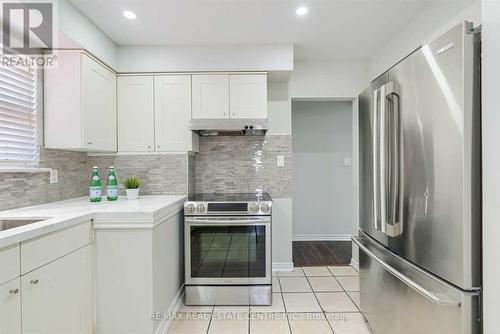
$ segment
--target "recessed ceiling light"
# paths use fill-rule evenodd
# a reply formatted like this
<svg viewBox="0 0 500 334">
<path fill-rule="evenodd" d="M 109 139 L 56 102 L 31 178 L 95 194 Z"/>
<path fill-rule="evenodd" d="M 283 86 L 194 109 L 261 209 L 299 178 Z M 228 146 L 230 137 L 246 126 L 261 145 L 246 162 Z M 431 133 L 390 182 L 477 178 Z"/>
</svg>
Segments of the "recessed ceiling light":
<svg viewBox="0 0 500 334">
<path fill-rule="evenodd" d="M 296 9 L 296 14 L 302 16 L 308 13 L 308 8 L 304 6 L 300 7 Z"/>
<path fill-rule="evenodd" d="M 125 16 L 127 19 L 131 19 L 132 20 L 137 18 L 135 17 L 137 17 L 135 13 L 129 10 L 127 10 L 123 11 L 124 18 Z"/>
</svg>

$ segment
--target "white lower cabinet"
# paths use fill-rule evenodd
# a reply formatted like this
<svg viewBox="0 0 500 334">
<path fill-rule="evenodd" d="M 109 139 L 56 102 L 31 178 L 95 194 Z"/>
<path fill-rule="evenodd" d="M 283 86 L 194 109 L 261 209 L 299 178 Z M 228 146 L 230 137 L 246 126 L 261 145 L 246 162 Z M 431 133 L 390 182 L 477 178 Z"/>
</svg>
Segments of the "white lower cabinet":
<svg viewBox="0 0 500 334">
<path fill-rule="evenodd" d="M 21 334 L 21 303 L 20 280 L 21 279 L 17 278 L 1 285 L 0 286 L 0 333 L 5 334 Z"/>
<path fill-rule="evenodd" d="M 22 305 L 22 334 L 91 334 L 93 330 L 93 306 L 92 261 L 91 245 L 88 245 L 31 272 L 21 277 Z"/>
</svg>

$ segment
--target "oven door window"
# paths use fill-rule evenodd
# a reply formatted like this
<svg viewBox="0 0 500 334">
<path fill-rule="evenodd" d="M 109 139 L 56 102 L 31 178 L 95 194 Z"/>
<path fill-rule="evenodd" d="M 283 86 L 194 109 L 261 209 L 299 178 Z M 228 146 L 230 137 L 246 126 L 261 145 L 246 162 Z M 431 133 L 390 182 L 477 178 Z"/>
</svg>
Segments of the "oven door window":
<svg viewBox="0 0 500 334">
<path fill-rule="evenodd" d="M 256 225 L 252 226 L 192 226 L 190 230 L 191 252 L 191 277 L 196 278 L 264 278 L 266 275 L 266 231 L 264 225 Z"/>
</svg>

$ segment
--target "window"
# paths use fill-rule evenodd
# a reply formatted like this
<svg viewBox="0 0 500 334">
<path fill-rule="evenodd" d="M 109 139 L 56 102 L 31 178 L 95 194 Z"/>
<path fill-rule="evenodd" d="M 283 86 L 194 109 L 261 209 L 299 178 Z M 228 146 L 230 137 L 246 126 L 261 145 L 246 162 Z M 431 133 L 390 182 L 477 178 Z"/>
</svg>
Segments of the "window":
<svg viewBox="0 0 500 334">
<path fill-rule="evenodd" d="M 35 67 L 11 66 L 2 66 L 0 68 L 0 165 L 11 165 L 25 167 L 33 167 L 38 165 L 39 157 L 39 133 L 41 102 L 41 71 Z"/>
</svg>

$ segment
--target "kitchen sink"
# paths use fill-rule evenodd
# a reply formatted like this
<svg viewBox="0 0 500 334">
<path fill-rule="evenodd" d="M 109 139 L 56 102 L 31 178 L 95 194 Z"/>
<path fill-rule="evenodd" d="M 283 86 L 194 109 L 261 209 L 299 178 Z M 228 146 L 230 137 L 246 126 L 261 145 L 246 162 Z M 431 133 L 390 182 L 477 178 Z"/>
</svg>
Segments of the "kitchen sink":
<svg viewBox="0 0 500 334">
<path fill-rule="evenodd" d="M 0 218 L 0 231 L 3 231 L 18 227 L 19 227 L 31 224 L 42 221 L 47 219 L 49 218 L 24 219 L 26 218 Z"/>
</svg>

